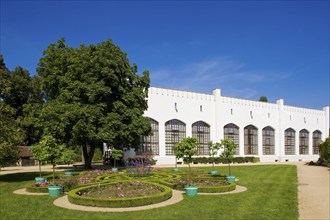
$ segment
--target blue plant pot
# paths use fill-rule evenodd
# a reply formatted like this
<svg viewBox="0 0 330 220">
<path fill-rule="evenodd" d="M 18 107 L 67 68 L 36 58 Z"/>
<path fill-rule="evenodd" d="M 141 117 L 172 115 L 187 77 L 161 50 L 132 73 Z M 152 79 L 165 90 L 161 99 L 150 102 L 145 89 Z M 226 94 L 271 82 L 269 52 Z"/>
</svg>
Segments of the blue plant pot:
<svg viewBox="0 0 330 220">
<path fill-rule="evenodd" d="M 49 196 L 56 197 L 60 196 L 62 193 L 62 186 L 56 185 L 50 185 L 49 184 L 48 189 Z"/>
<path fill-rule="evenodd" d="M 117 172 L 118 170 L 118 168 L 114 167 L 113 166 L 112 171 L 113 171 Z"/>
<path fill-rule="evenodd" d="M 179 168 L 173 168 L 173 171 L 178 172 L 179 170 Z"/>
<path fill-rule="evenodd" d="M 73 174 L 73 172 L 71 171 L 65 171 L 64 174 L 66 176 L 72 176 Z"/>
<path fill-rule="evenodd" d="M 217 175 L 219 173 L 217 171 L 213 170 L 211 170 L 210 173 L 212 175 Z"/>
<path fill-rule="evenodd" d="M 235 176 L 227 176 L 226 178 L 227 182 L 232 183 L 236 182 L 235 181 Z"/>
<path fill-rule="evenodd" d="M 35 177 L 35 179 L 36 183 L 45 182 L 45 178 L 41 177 Z"/>
<path fill-rule="evenodd" d="M 187 196 L 191 196 L 192 197 L 197 195 L 198 193 L 198 186 L 185 186 L 185 191 Z"/>
</svg>

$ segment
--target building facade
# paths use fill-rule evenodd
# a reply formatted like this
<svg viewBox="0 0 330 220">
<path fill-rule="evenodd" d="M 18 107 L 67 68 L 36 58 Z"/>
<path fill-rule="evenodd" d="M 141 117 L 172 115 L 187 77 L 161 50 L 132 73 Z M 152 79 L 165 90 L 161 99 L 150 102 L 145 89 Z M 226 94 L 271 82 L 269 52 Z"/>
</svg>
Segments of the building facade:
<svg viewBox="0 0 330 220">
<path fill-rule="evenodd" d="M 284 105 L 283 99 L 277 100 L 275 104 L 222 96 L 220 88 L 213 90 L 213 94 L 208 94 L 152 87 L 149 89 L 148 108 L 144 115 L 150 119 L 153 133 L 149 136 L 142 137 L 138 152 L 127 152 L 128 156 L 140 155 L 147 152 L 152 154 L 159 164 L 174 164 L 173 146 L 183 138 L 190 136 L 199 139 L 200 146 L 198 150 L 199 156 L 209 156 L 207 144 L 210 140 L 217 143 L 222 139 L 232 139 L 237 145 L 236 156 L 254 156 L 259 157 L 261 162 L 308 161 L 318 159 L 318 143 L 329 136 L 329 107 L 325 107 L 321 110 L 303 108 Z"/>
</svg>

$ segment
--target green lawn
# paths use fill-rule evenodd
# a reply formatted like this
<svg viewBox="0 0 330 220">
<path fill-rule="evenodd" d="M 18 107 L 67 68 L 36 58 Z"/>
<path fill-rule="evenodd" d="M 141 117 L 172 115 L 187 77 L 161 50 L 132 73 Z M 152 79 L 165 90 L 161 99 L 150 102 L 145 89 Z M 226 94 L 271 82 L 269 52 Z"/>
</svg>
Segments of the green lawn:
<svg viewBox="0 0 330 220">
<path fill-rule="evenodd" d="M 14 190 L 22 188 L 29 182 L 33 183 L 34 177 L 38 175 L 37 173 L 23 173 L 3 175 L 0 176 L 0 216 L 2 220 L 11 219 L 79 219 L 183 219 L 254 219 L 298 219 L 297 184 L 297 171 L 296 166 L 286 165 L 257 165 L 253 166 L 232 166 L 232 173 L 240 180 L 238 184 L 249 188 L 245 192 L 236 194 L 205 196 L 207 195 L 199 195 L 196 197 L 184 197 L 183 201 L 174 205 L 146 211 L 140 211 L 121 213 L 107 213 L 85 212 L 69 210 L 57 207 L 52 204 L 54 198 L 46 196 L 39 196 L 17 195 L 12 193 Z M 227 167 L 216 167 L 219 173 L 223 174 L 227 173 Z M 197 169 L 211 170 L 210 166 Z"/>
</svg>

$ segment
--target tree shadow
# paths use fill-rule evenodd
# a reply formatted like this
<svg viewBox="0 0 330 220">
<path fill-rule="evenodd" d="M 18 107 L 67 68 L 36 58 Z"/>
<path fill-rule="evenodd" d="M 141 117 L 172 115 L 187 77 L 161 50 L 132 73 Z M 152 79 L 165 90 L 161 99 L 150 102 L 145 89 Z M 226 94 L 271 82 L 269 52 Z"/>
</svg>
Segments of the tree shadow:
<svg viewBox="0 0 330 220">
<path fill-rule="evenodd" d="M 35 178 L 35 177 L 39 176 L 39 172 L 25 172 L 21 173 L 16 173 L 0 175 L 0 181 L 7 182 L 21 182 L 25 181 L 34 180 Z M 42 175 L 48 175 L 51 173 L 42 172 Z"/>
</svg>

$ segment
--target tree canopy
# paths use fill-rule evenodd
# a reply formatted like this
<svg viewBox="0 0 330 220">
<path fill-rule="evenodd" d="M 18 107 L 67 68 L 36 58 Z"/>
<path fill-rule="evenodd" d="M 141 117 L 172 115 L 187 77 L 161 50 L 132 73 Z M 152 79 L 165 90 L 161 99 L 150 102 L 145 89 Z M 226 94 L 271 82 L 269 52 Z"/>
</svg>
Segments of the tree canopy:
<svg viewBox="0 0 330 220">
<path fill-rule="evenodd" d="M 266 96 L 261 96 L 259 99 L 260 102 L 268 102 L 268 100 Z"/>
<path fill-rule="evenodd" d="M 82 147 L 85 164 L 85 168 L 91 168 L 91 161 L 96 147 L 101 146 L 103 142 L 108 143 L 117 149 L 124 149 L 138 146 L 141 135 L 148 135 L 151 129 L 149 120 L 142 115 L 147 108 L 147 97 L 150 81 L 148 71 L 144 71 L 141 77 L 137 72 L 137 65 L 130 65 L 125 53 L 123 52 L 109 40 L 96 45 L 82 45 L 78 48 L 73 48 L 65 44 L 64 38 L 48 46 L 39 62 L 37 71 L 42 80 L 46 102 L 40 116 L 40 121 L 43 125 L 45 134 L 51 134 L 57 139 L 69 144 Z"/>
</svg>

